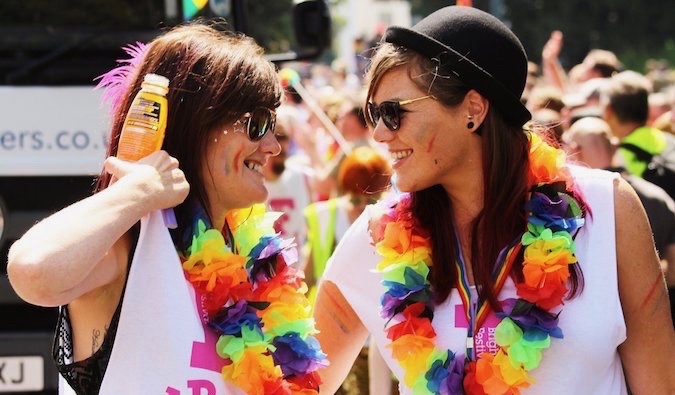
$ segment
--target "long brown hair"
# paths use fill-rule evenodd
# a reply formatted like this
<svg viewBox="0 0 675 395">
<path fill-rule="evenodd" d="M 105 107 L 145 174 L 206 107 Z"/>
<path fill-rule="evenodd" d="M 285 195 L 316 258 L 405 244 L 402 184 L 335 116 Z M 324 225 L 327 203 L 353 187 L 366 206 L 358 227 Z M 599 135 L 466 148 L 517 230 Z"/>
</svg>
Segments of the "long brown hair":
<svg viewBox="0 0 675 395">
<path fill-rule="evenodd" d="M 274 65 L 262 57 L 264 51 L 250 38 L 243 35 L 218 30 L 213 26 L 197 23 L 192 23 L 169 30 L 152 41 L 130 88 L 113 117 L 108 155 L 115 155 L 125 116 L 135 95 L 139 91 L 143 77 L 149 73 L 161 74 L 170 80 L 170 89 L 167 96 L 169 112 L 166 133 L 162 149 L 177 159 L 191 187 L 187 200 L 175 209 L 179 227 L 188 225 L 193 214 L 190 205 L 196 203 L 205 208 L 209 207 L 200 168 L 213 130 L 229 122 L 233 122 L 245 113 L 258 106 L 274 109 L 280 105 L 283 91 L 278 81 Z M 110 175 L 102 171 L 97 182 L 96 192 L 104 188 L 109 184 Z"/>
<path fill-rule="evenodd" d="M 472 223 L 470 255 L 475 281 L 481 300 L 487 300 L 495 311 L 501 311 L 493 286 L 492 271 L 501 250 L 521 236 L 527 225 L 527 220 L 524 208 L 528 193 L 528 163 L 529 141 L 527 133 L 522 127 L 508 123 L 495 107 L 491 105 L 485 119 L 475 132 L 481 136 L 483 164 L 484 206 Z M 435 301 L 440 304 L 457 284 L 457 272 L 455 268 L 455 259 L 457 252 L 456 235 L 451 201 L 442 185 L 436 185 L 412 193 L 412 211 L 421 223 L 431 234 L 433 265 L 430 280 Z M 369 87 L 367 98 L 370 99 L 385 73 L 395 67 L 406 66 L 410 78 L 419 88 L 436 97 L 438 101 L 447 106 L 455 106 L 463 101 L 470 88 L 437 62 L 406 48 L 383 42 L 374 56 L 368 73 Z M 582 279 L 575 264 L 572 275 L 573 295 Z M 522 264 L 522 257 L 513 268 L 512 275 L 517 276 Z"/>
</svg>

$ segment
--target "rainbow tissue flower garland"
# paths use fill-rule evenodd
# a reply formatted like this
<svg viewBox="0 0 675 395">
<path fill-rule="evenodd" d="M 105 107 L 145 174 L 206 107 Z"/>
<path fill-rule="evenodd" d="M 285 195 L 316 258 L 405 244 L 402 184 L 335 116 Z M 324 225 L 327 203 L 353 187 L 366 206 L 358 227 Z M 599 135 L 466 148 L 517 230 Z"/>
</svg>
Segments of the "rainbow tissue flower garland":
<svg viewBox="0 0 675 395">
<path fill-rule="evenodd" d="M 234 210 L 227 214 L 226 220 L 234 242 L 234 253 L 229 249 L 221 232 L 215 229 L 207 229 L 204 220 L 197 220 L 187 258 L 183 256 L 183 268 L 188 279 L 197 291 L 204 296 L 204 306 L 208 315 L 208 324 L 220 336 L 216 346 L 217 355 L 229 362 L 223 367 L 222 374 L 225 380 L 233 382 L 248 394 L 261 395 L 317 395 L 320 382 L 317 369 L 327 366 L 326 358 L 313 334 L 317 333 L 310 311 L 310 305 L 305 295 L 307 289 L 302 272 L 292 266 L 298 259 L 294 241 L 281 239 L 272 226 L 282 213 L 266 213 L 263 205 L 257 204 L 248 209 Z"/>
<path fill-rule="evenodd" d="M 563 339 L 562 331 L 558 326 L 558 315 L 568 290 L 569 265 L 577 262 L 573 235 L 584 223 L 584 213 L 574 196 L 572 179 L 564 166 L 565 158 L 563 152 L 548 145 L 536 135 L 530 134 L 530 192 L 525 208 L 528 215 L 528 225 L 521 238 L 505 248 L 500 255 L 497 266 L 508 274 L 514 259 L 523 247 L 522 282 L 516 283 L 518 299 L 501 300 L 503 312 L 496 314 L 501 320 L 495 329 L 495 338 L 498 348 L 497 354 L 483 353 L 475 361 L 461 353 L 436 349 L 435 344 L 436 333 L 432 325 L 434 307 L 429 279 L 432 264 L 430 235 L 411 214 L 409 195 L 404 195 L 396 206 L 388 210 L 372 228 L 377 251 L 383 258 L 375 269 L 383 275 L 383 284 L 386 290 L 381 300 L 381 314 L 388 324 L 386 330 L 393 356 L 405 371 L 404 381 L 416 395 L 429 394 L 462 394 L 481 395 L 520 394 L 520 389 L 529 387 L 534 380 L 529 373 L 539 366 L 543 351 L 550 346 L 551 338 Z"/>
</svg>

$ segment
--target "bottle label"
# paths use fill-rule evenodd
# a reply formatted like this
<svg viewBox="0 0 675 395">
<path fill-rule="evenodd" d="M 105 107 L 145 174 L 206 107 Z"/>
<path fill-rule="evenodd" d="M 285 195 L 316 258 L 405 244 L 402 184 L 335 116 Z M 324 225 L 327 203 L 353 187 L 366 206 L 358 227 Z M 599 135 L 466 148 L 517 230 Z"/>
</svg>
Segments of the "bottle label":
<svg viewBox="0 0 675 395">
<path fill-rule="evenodd" d="M 155 151 L 159 145 L 157 139 L 163 138 L 163 120 L 161 116 L 162 106 L 160 102 L 143 97 L 144 92 L 140 92 L 138 96 L 134 101 L 126 117 L 117 152 L 117 157 L 121 159 L 135 161 L 140 159 Z"/>
</svg>

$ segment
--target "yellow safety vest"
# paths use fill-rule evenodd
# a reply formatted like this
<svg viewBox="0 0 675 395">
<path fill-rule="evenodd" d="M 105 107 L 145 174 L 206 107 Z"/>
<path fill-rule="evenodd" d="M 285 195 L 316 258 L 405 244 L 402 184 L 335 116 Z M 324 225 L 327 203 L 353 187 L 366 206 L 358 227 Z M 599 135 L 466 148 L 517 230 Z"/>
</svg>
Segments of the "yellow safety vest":
<svg viewBox="0 0 675 395">
<path fill-rule="evenodd" d="M 308 229 L 307 240 L 310 247 L 314 273 L 315 283 L 311 285 L 308 295 L 308 297 L 313 306 L 316 296 L 318 282 L 335 247 L 335 231 L 337 212 L 337 198 L 326 201 L 328 208 L 328 222 L 323 239 L 321 237 L 321 226 L 315 203 L 308 205 L 303 211 L 307 221 Z"/>
</svg>

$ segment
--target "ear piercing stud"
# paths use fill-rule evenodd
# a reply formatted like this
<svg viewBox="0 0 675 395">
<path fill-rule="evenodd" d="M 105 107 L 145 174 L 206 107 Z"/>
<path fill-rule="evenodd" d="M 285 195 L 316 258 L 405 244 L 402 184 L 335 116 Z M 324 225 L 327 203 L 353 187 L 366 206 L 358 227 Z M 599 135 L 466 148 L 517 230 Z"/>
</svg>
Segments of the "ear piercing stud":
<svg viewBox="0 0 675 395">
<path fill-rule="evenodd" d="M 473 129 L 475 125 L 473 121 L 474 116 L 473 115 L 469 115 L 467 116 L 468 120 L 467 127 L 469 129 Z"/>
</svg>

